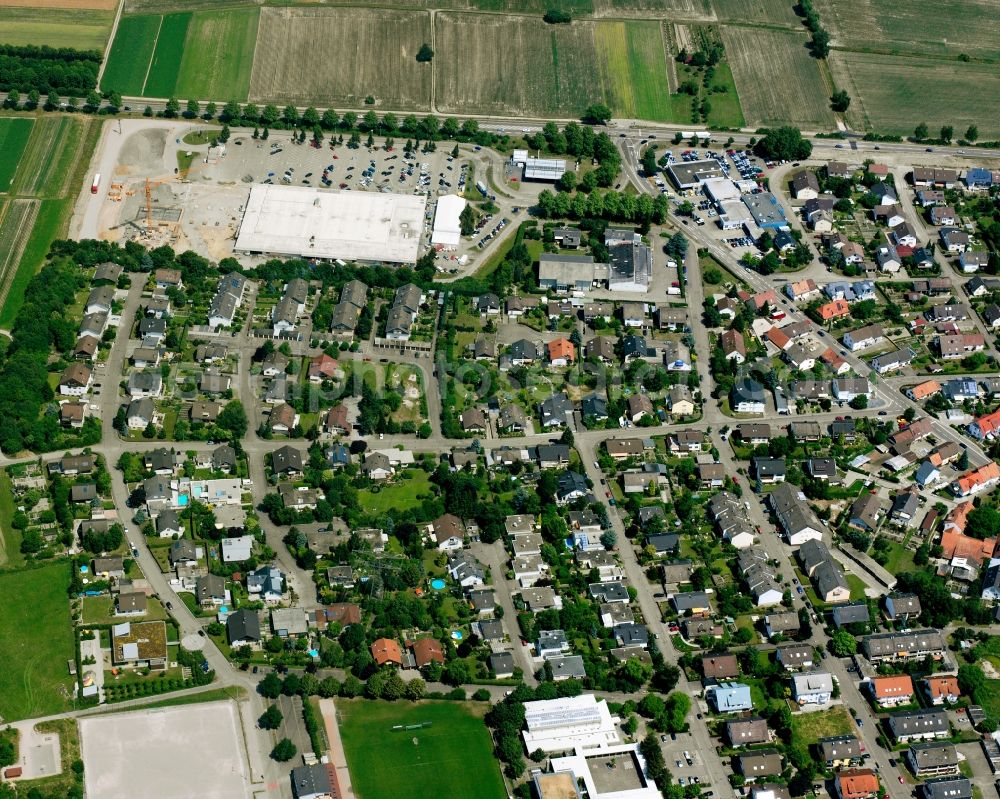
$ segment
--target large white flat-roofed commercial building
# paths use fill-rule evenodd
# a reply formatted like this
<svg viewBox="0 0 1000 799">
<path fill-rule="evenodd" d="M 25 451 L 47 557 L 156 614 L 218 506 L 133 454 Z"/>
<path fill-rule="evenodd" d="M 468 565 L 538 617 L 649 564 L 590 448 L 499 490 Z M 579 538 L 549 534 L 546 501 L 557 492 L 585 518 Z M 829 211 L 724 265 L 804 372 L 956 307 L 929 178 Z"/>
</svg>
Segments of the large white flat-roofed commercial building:
<svg viewBox="0 0 1000 799">
<path fill-rule="evenodd" d="M 337 259 L 358 261 L 407 264 L 416 262 L 424 220 L 425 198 L 421 196 L 357 191 L 341 192 L 302 187 L 260 185 L 252 187 L 234 247 L 239 252 L 333 260 Z"/>
<path fill-rule="evenodd" d="M 523 167 L 523 180 L 542 181 L 554 182 L 559 180 L 566 171 L 566 161 L 562 159 L 547 159 L 530 157 L 527 150 L 515 150 L 512 155 L 512 162 Z"/>
<path fill-rule="evenodd" d="M 620 739 L 616 724 L 618 720 L 611 715 L 606 701 L 591 695 L 582 695 L 574 697 L 525 702 L 525 719 L 527 728 L 522 734 L 528 751 L 542 750 L 547 753 L 573 750 L 580 747 L 599 748 L 620 744 Z"/>
<path fill-rule="evenodd" d="M 667 171 L 677 188 L 683 190 L 695 188 L 708 181 L 725 177 L 723 170 L 717 161 L 713 159 L 706 159 L 697 161 L 683 161 L 675 162 L 669 165 Z"/>
<path fill-rule="evenodd" d="M 460 242 L 461 234 L 461 228 L 460 217 L 467 204 L 465 199 L 457 195 L 450 194 L 439 197 L 436 206 L 431 241 L 432 245 L 448 248 L 457 248 Z"/>
</svg>

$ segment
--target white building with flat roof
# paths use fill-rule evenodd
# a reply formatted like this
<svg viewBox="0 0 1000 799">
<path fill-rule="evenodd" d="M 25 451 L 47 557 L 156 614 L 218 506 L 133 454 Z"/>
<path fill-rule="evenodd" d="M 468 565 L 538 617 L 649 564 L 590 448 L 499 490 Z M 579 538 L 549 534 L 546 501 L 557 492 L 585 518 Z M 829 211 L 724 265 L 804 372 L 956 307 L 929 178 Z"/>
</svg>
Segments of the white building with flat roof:
<svg viewBox="0 0 1000 799">
<path fill-rule="evenodd" d="M 592 693 L 579 696 L 528 702 L 524 704 L 527 729 L 522 733 L 528 753 L 540 749 L 547 753 L 573 750 L 580 747 L 593 748 L 612 746 L 621 743 L 617 728 L 618 719 L 612 716 L 605 700 L 598 700 Z"/>
<path fill-rule="evenodd" d="M 457 248 L 460 242 L 461 234 L 460 216 L 467 204 L 466 200 L 458 195 L 450 194 L 439 197 L 436 206 L 431 240 L 431 244 L 451 249 Z"/>
<path fill-rule="evenodd" d="M 424 221 L 425 198 L 417 195 L 358 191 L 342 192 L 304 187 L 272 185 L 256 185 L 251 189 L 235 244 L 235 250 L 239 252 L 333 260 L 337 259 L 370 262 L 416 263 Z"/>
<path fill-rule="evenodd" d="M 599 750 L 589 750 L 577 748 L 572 756 L 553 758 L 549 764 L 553 773 L 567 772 L 572 773 L 575 779 L 583 783 L 590 799 L 660 799 L 661 793 L 655 782 L 646 775 L 646 763 L 639 751 L 638 744 L 623 744 Z"/>
<path fill-rule="evenodd" d="M 739 200 L 742 194 L 740 190 L 732 180 L 728 178 L 711 178 L 703 182 L 703 189 L 707 197 L 716 205 L 717 209 L 721 208 L 721 204 L 727 201 L 734 200 Z"/>
<path fill-rule="evenodd" d="M 523 180 L 547 181 L 554 182 L 559 180 L 566 171 L 566 161 L 562 159 L 548 159 L 531 157 L 527 150 L 515 150 L 512 155 L 512 161 L 516 164 L 523 166 Z"/>
</svg>

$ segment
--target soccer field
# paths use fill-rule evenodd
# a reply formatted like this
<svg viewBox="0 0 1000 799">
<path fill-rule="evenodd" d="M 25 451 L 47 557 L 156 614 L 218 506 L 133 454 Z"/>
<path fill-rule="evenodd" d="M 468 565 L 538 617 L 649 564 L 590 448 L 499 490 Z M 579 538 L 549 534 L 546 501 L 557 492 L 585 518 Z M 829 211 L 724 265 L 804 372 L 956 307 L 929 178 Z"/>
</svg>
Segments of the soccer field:
<svg viewBox="0 0 1000 799">
<path fill-rule="evenodd" d="M 396 703 L 361 700 L 337 701 L 340 729 L 355 794 L 361 799 L 381 799 L 392 796 L 433 797 L 437 799 L 502 799 L 506 794 L 498 763 L 493 756 L 490 736 L 482 719 L 486 706 L 467 703 L 423 701 L 416 703 Z M 431 726 L 416 730 L 392 730 L 397 725 L 416 725 L 428 722 Z"/>
</svg>

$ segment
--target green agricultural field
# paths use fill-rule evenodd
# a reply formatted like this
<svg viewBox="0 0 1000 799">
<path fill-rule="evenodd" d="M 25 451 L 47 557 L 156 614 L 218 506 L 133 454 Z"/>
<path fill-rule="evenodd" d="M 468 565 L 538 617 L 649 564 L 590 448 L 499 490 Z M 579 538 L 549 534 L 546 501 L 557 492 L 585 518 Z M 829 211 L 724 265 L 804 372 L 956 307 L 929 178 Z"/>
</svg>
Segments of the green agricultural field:
<svg viewBox="0 0 1000 799">
<path fill-rule="evenodd" d="M 493 755 L 491 739 L 482 719 L 486 707 L 467 703 L 423 701 L 415 703 L 395 703 L 360 700 L 337 700 L 337 708 L 342 738 L 354 789 L 359 799 L 378 799 L 389 796 L 432 796 L 436 799 L 501 799 L 507 795 L 498 765 Z M 432 725 L 423 729 L 392 731 L 393 726 L 428 723 Z"/>
<path fill-rule="evenodd" d="M 833 51 L 829 60 L 836 85 L 846 88 L 853 100 L 847 115 L 852 126 L 869 127 L 881 133 L 910 135 L 918 122 L 925 122 L 934 134 L 943 125 L 952 125 L 959 135 L 971 124 L 977 124 L 983 140 L 1000 136 L 1000 75 L 995 64 L 967 63 L 934 59 Z"/>
<path fill-rule="evenodd" d="M 82 50 L 103 50 L 110 32 L 114 14 L 108 11 L 85 9 L 55 9 L 43 7 L 31 8 L 0 6 L 0 43 L 19 46 L 32 45 L 45 45 L 56 48 L 67 47 Z"/>
<path fill-rule="evenodd" d="M 747 124 L 754 126 L 785 123 L 802 126 L 808 129 L 830 130 L 835 127 L 835 117 L 829 106 L 830 92 L 821 75 L 817 61 L 806 50 L 807 34 L 773 29 L 723 26 L 721 30 L 727 59 L 731 68 Z M 717 102 L 713 95 L 711 103 Z"/>
<path fill-rule="evenodd" d="M 102 89 L 116 91 L 129 95 L 141 95 L 153 52 L 162 17 L 157 15 L 125 16 L 120 20 L 101 82 Z"/>
<path fill-rule="evenodd" d="M 301 104 L 342 104 L 360 107 L 369 94 L 387 108 L 425 110 L 430 105 L 431 64 L 418 64 L 414 58 L 422 43 L 431 41 L 430 15 L 422 11 L 345 8 L 266 8 L 261 10 L 261 20 L 250 85 L 250 99 L 254 101 L 292 101 Z"/>
<path fill-rule="evenodd" d="M 218 10 L 220 6 L 237 8 L 241 7 L 245 8 L 259 5 L 255 0 L 213 0 L 125 0 L 124 13 L 129 14 L 161 14 L 182 11 Z"/>
<path fill-rule="evenodd" d="M 12 262 L 0 272 L 0 284 L 3 294 L 0 304 L 0 327 L 9 328 L 21 306 L 27 284 L 42 265 L 53 241 L 66 233 L 77 189 L 83 181 L 102 126 L 99 120 L 90 116 L 74 117 L 46 115 L 38 118 L 21 161 L 24 165 L 14 180 L 19 199 L 12 201 L 7 205 L 30 207 L 33 221 L 21 227 L 17 234 L 0 238 L 0 263 L 4 263 L 6 248 L 23 247 L 15 272 Z"/>
<path fill-rule="evenodd" d="M 180 12 L 165 15 L 162 19 L 153 54 L 143 91 L 144 96 L 167 98 L 174 96 L 186 43 L 188 29 L 192 16 L 191 12 Z"/>
<path fill-rule="evenodd" d="M 235 98 L 242 100 L 248 96 L 259 17 L 258 8 L 195 13 L 189 27 L 175 92 L 179 98 Z"/>
<path fill-rule="evenodd" d="M 6 665 L 0 671 L 0 715 L 6 721 L 59 713 L 71 708 L 72 680 L 67 671 L 67 661 L 75 658 L 75 646 L 67 592 L 70 582 L 70 563 L 60 562 L 40 568 L 0 575 L 0 662 Z"/>
<path fill-rule="evenodd" d="M 618 116 L 663 121 L 673 121 L 675 117 L 671 104 L 663 34 L 660 23 L 648 21 L 615 22 L 596 22 L 594 33 L 599 58 L 598 64 L 603 84 L 609 87 L 608 97 L 610 107 Z"/>
<path fill-rule="evenodd" d="M 28 243 L 39 211 L 40 200 L 16 199 L 7 202 L 0 210 L 0 308 L 5 301 L 10 287 L 18 271 L 18 267 Z"/>
<path fill-rule="evenodd" d="M 816 0 L 816 8 L 825 26 L 831 31 L 834 47 L 890 54 L 912 54 L 954 58 L 963 53 L 975 58 L 995 60 L 1000 58 L 1000 16 L 995 0 L 951 0 L 945 8 L 936 0 L 909 0 L 905 4 L 890 0 L 857 0 L 847 3 L 830 0 Z"/>
<path fill-rule="evenodd" d="M 23 153 L 28 142 L 33 128 L 34 120 L 29 118 L 9 118 L 0 118 L 0 150 L 4 155 L 0 162 L 0 192 L 5 192 L 10 188 Z"/>
<path fill-rule="evenodd" d="M 31 135 L 20 159 L 22 166 L 12 184 L 11 193 L 21 196 L 44 197 L 58 197 L 64 194 L 68 177 L 76 158 L 80 140 L 81 122 L 70 116 L 48 115 L 39 117 L 33 126 Z"/>
</svg>

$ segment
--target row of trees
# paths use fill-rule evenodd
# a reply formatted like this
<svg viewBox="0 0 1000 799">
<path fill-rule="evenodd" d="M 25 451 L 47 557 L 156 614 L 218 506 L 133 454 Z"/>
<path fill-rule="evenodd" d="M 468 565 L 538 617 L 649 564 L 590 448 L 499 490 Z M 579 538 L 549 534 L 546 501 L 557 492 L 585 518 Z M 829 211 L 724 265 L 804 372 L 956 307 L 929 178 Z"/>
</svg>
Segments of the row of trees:
<svg viewBox="0 0 1000 799">
<path fill-rule="evenodd" d="M 828 56 L 830 47 L 830 35 L 822 26 L 818 13 L 810 0 L 800 0 L 795 10 L 803 19 L 803 24 L 811 32 L 810 52 L 816 59 L 824 59 Z"/>
<path fill-rule="evenodd" d="M 546 189 L 539 194 L 536 212 L 543 218 L 599 219 L 614 222 L 630 223 L 646 229 L 652 224 L 661 224 L 665 221 L 668 208 L 667 198 L 662 193 L 653 197 L 647 194 L 637 195 L 611 190 L 605 192 L 593 191 L 588 194 L 579 192 L 572 195 L 564 191 L 553 192 Z"/>
<path fill-rule="evenodd" d="M 930 140 L 930 133 L 927 123 L 921 122 L 915 127 L 913 139 L 918 142 L 922 142 Z M 955 133 L 953 125 L 943 125 L 940 130 L 938 141 L 945 144 L 951 144 Z M 974 124 L 970 124 L 965 132 L 964 141 L 971 143 L 978 141 L 979 135 L 978 126 Z"/>
</svg>

